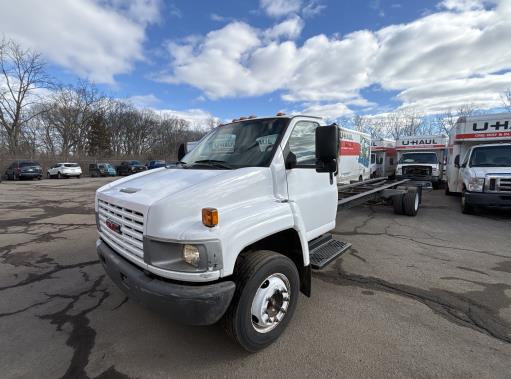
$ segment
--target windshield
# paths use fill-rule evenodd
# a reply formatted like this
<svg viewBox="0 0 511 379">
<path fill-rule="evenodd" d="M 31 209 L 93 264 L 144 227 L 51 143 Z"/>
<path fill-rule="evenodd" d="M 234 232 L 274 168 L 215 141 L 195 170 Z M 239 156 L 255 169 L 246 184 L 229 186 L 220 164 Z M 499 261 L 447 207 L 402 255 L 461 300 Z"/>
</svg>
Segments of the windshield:
<svg viewBox="0 0 511 379">
<path fill-rule="evenodd" d="M 470 167 L 511 167 L 511 144 L 506 146 L 491 146 L 474 148 L 470 160 Z"/>
<path fill-rule="evenodd" d="M 259 119 L 233 123 L 223 126 L 217 128 L 203 139 L 193 150 L 181 160 L 188 166 L 199 165 L 209 165 L 218 164 L 216 168 L 263 167 L 268 166 L 272 158 L 275 147 L 286 128 L 290 120 L 286 118 L 273 118 L 269 119 Z"/>
<path fill-rule="evenodd" d="M 404 164 L 416 163 L 419 164 L 437 164 L 438 162 L 437 155 L 434 153 L 404 153 L 400 159 L 399 163 Z"/>
<path fill-rule="evenodd" d="M 22 162 L 18 165 L 21 167 L 35 166 L 39 166 L 39 164 L 35 162 Z"/>
<path fill-rule="evenodd" d="M 130 161 L 129 160 L 129 165 L 140 165 L 142 164 L 138 161 L 134 160 Z"/>
</svg>

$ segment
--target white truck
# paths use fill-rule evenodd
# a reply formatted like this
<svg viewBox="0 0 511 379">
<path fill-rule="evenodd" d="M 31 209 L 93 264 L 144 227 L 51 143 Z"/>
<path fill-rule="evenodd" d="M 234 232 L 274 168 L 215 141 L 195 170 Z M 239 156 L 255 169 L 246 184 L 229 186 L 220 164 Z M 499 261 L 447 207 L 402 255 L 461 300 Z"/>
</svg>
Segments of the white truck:
<svg viewBox="0 0 511 379">
<path fill-rule="evenodd" d="M 396 144 L 395 140 L 382 138 L 380 139 L 372 140 L 371 153 L 371 177 L 375 178 L 380 177 L 394 177 L 397 165 L 397 159 Z"/>
<path fill-rule="evenodd" d="M 471 117 L 464 117 L 460 118 L 450 132 L 447 171 L 447 179 L 446 194 L 461 193 L 461 205 L 463 213 L 473 213 L 476 207 L 494 207 L 498 208 L 511 207 L 511 113 L 502 113 Z"/>
<path fill-rule="evenodd" d="M 408 178 L 418 183 L 422 183 L 425 187 L 431 184 L 433 188 L 438 188 L 443 184 L 444 178 L 444 165 L 446 161 L 447 142 L 448 138 L 444 135 L 435 135 L 431 136 L 416 136 L 402 137 L 396 140 L 396 147 L 398 159 L 398 163 L 396 169 L 396 179 Z"/>
<path fill-rule="evenodd" d="M 371 143 L 371 138 L 369 134 L 364 133 L 342 127 L 340 127 L 340 140 L 339 144 L 340 148 L 339 153 L 339 172 L 337 178 L 339 184 L 347 184 L 352 182 L 365 180 L 370 178 L 370 165 Z"/>
<path fill-rule="evenodd" d="M 174 167 L 169 166 L 139 173 L 108 184 L 97 190 L 95 202 L 96 219 L 99 236 L 96 246 L 99 258 L 110 278 L 132 299 L 162 312 L 180 322 L 192 325 L 209 325 L 221 321 L 229 334 L 247 351 L 257 351 L 272 343 L 283 332 L 293 315 L 300 291 L 309 297 L 311 293 L 311 268 L 320 269 L 344 252 L 350 245 L 334 239 L 327 233 L 335 227 L 338 209 L 355 205 L 367 199 L 379 199 L 392 204 L 396 212 L 414 217 L 419 209 L 420 189 L 406 187 L 406 180 L 392 183 L 375 180 L 338 187 L 335 176 L 338 170 L 339 132 L 337 125 L 324 126 L 320 118 L 308 116 L 279 116 L 239 120 L 220 126 L 210 133 Z"/>
</svg>

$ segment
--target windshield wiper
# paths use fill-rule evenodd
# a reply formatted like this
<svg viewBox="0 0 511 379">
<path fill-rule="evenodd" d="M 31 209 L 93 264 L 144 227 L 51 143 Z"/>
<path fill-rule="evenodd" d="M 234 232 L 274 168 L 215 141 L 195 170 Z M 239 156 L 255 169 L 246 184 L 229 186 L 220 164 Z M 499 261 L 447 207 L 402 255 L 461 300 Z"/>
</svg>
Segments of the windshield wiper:
<svg viewBox="0 0 511 379">
<path fill-rule="evenodd" d="M 198 160 L 190 164 L 191 165 L 199 164 L 204 165 L 209 165 L 215 167 L 227 169 L 233 169 L 235 168 L 224 161 L 218 160 L 213 160 L 207 159 L 205 160 Z"/>
</svg>

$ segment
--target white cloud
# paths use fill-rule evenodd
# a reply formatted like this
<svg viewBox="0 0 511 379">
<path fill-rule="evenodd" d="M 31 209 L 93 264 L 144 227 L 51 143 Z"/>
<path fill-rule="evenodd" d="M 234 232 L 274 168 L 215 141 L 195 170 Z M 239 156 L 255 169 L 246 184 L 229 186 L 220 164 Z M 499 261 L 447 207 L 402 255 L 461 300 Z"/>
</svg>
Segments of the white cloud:
<svg viewBox="0 0 511 379">
<path fill-rule="evenodd" d="M 300 9 L 302 4 L 302 0 L 260 0 L 260 6 L 265 12 L 268 16 L 273 17 L 279 17 L 286 16 L 293 13 L 297 13 Z"/>
<path fill-rule="evenodd" d="M 126 98 L 127 101 L 140 108 L 147 108 L 152 107 L 156 105 L 161 102 L 161 100 L 153 94 L 149 94 L 147 95 L 136 95 Z"/>
<path fill-rule="evenodd" d="M 2 0 L 1 4 L 0 21 L 1 28 L 6 37 L 14 38 L 23 45 L 40 51 L 49 60 L 81 76 L 101 83 L 113 83 L 115 75 L 131 72 L 134 62 L 144 59 L 143 48 L 146 25 L 159 21 L 160 7 L 160 0 L 99 0 L 95 1 L 77 0 L 70 1 L 56 0 L 50 6 L 47 2 L 35 0 L 20 0 L 16 1 Z"/>
<path fill-rule="evenodd" d="M 345 104 L 341 103 L 332 103 L 328 104 L 307 104 L 301 113 L 309 115 L 318 116 L 323 117 L 328 120 L 334 120 L 338 119 L 342 117 L 349 116 L 353 115 L 353 111 L 350 110 Z"/>
<path fill-rule="evenodd" d="M 214 116 L 210 113 L 204 110 L 200 109 L 193 108 L 191 109 L 184 110 L 160 109 L 154 109 L 154 111 L 162 115 L 172 117 L 183 119 L 189 122 L 194 126 L 207 128 L 210 125 L 206 124 L 211 120 L 220 120 Z"/>
<path fill-rule="evenodd" d="M 470 102 L 486 108 L 496 106 L 500 91 L 511 86 L 511 77 L 506 72 L 511 71 L 511 50 L 508 45 L 511 32 L 511 0 L 501 0 L 496 6 L 494 1 L 447 0 L 438 5 L 441 10 L 405 24 L 391 25 L 376 31 L 361 30 L 344 36 L 315 35 L 299 44 L 294 40 L 302 30 L 303 20 L 296 14 L 265 30 L 260 30 L 241 22 L 233 22 L 204 36 L 181 43 L 171 43 L 169 50 L 173 58 L 170 71 L 159 79 L 173 83 L 186 83 L 200 89 L 210 98 L 261 95 L 279 91 L 285 101 L 305 103 L 304 108 L 331 113 L 345 112 L 344 106 L 375 107 L 360 95 L 361 90 L 373 85 L 384 90 L 396 91 L 403 107 L 421 108 L 428 112 L 436 111 L 445 105 L 451 107 Z"/>
<path fill-rule="evenodd" d="M 449 10 L 459 11 L 464 12 L 474 10 L 480 10 L 484 9 L 484 3 L 489 1 L 477 0 L 443 0 L 436 6 L 441 9 L 443 8 Z"/>
<path fill-rule="evenodd" d="M 300 34 L 304 26 L 303 20 L 298 16 L 295 15 L 265 31 L 263 35 L 270 39 L 277 39 L 281 38 L 293 39 L 297 38 Z"/>
<path fill-rule="evenodd" d="M 318 1 L 314 0 L 311 0 L 302 10 L 303 17 L 310 18 L 320 14 L 326 7 L 327 6 L 323 4 Z"/>
</svg>

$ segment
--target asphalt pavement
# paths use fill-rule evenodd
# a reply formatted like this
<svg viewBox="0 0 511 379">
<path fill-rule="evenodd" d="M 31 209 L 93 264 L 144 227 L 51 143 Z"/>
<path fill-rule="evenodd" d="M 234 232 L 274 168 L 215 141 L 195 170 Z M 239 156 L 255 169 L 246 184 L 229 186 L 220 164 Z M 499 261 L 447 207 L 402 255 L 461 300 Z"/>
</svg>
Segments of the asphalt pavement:
<svg viewBox="0 0 511 379">
<path fill-rule="evenodd" d="M 111 179 L 99 178 L 78 179 L 8 182 L 0 182 L 0 365 L 2 378 L 128 378 L 209 377 L 439 377 L 510 378 L 511 371 L 511 212 L 485 212 L 478 215 L 462 215 L 459 209 L 459 198 L 445 196 L 441 190 L 425 194 L 422 209 L 416 218 L 394 215 L 391 208 L 378 205 L 362 206 L 339 213 L 334 237 L 353 244 L 352 249 L 323 271 L 313 273 L 312 298 L 301 296 L 294 317 L 287 330 L 275 344 L 256 354 L 247 354 L 228 338 L 220 327 L 184 327 L 127 299 L 105 274 L 96 256 L 95 243 L 97 236 L 93 210 L 94 190 Z"/>
</svg>

